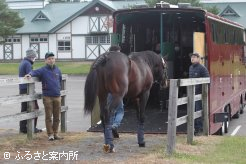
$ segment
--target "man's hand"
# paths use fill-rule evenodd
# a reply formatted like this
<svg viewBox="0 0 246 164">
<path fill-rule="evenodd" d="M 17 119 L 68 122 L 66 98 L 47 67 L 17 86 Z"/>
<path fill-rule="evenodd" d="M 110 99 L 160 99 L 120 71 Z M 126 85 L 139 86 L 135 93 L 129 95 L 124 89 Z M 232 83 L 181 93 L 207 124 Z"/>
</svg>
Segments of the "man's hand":
<svg viewBox="0 0 246 164">
<path fill-rule="evenodd" d="M 24 78 L 29 79 L 32 77 L 30 74 L 26 74 L 24 77 Z"/>
</svg>

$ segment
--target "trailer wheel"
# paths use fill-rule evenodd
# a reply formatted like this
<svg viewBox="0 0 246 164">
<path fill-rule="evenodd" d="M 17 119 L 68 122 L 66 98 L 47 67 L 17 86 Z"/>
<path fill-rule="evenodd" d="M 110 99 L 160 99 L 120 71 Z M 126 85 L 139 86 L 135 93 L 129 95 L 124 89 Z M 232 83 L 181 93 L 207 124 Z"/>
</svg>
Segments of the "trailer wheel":
<svg viewBox="0 0 246 164">
<path fill-rule="evenodd" d="M 238 119 L 240 116 L 240 108 L 239 111 L 237 111 L 235 115 L 232 117 Z"/>
<path fill-rule="evenodd" d="M 243 114 L 244 113 L 244 109 L 245 105 L 243 104 L 241 104 L 240 107 L 240 114 Z"/>
<path fill-rule="evenodd" d="M 230 110 L 229 106 L 226 106 L 224 112 L 227 113 L 228 113 L 228 117 L 227 118 L 225 122 L 224 120 L 222 127 L 223 125 L 224 131 L 224 133 L 228 133 L 229 126 L 230 114 Z"/>
</svg>

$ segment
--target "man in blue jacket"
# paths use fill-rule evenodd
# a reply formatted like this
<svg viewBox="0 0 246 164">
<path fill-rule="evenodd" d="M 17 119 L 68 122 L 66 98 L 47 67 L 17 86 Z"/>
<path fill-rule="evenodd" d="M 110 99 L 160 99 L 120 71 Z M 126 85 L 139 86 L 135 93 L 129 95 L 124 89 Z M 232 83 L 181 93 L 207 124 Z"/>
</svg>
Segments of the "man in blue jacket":
<svg viewBox="0 0 246 164">
<path fill-rule="evenodd" d="M 195 52 L 190 54 L 191 60 L 192 65 L 189 68 L 189 78 L 194 78 L 209 77 L 209 73 L 206 67 L 201 64 L 200 65 L 201 57 L 198 52 Z M 195 120 L 195 135 L 199 135 L 201 134 L 203 130 L 203 126 L 201 117 Z M 202 109 L 202 101 L 200 100 L 195 102 L 195 111 L 203 110 Z M 196 85 L 195 88 L 195 94 L 201 94 L 202 92 L 202 86 L 200 85 Z"/>
<path fill-rule="evenodd" d="M 43 104 L 44 104 L 45 112 L 45 120 L 48 139 L 50 141 L 64 139 L 58 135 L 58 129 L 60 121 L 61 102 L 61 98 L 60 93 L 61 87 L 62 75 L 60 70 L 55 64 L 55 55 L 51 52 L 47 52 L 45 55 L 45 60 L 46 66 L 44 66 L 36 70 L 32 71 L 24 77 L 29 78 L 33 76 L 33 77 L 37 77 L 41 80 L 42 84 Z M 52 121 L 52 117 L 53 115 L 53 119 Z"/>
<path fill-rule="evenodd" d="M 26 56 L 21 62 L 19 66 L 19 77 L 23 77 L 31 71 L 32 71 L 32 65 L 34 64 L 37 54 L 33 49 L 29 48 L 26 52 Z M 20 121 L 20 132 L 23 133 L 27 133 L 27 120 L 24 120 Z M 22 94 L 27 94 L 27 84 L 20 84 L 19 87 L 19 93 Z M 26 112 L 27 110 L 27 102 L 22 102 L 21 105 L 21 112 Z M 42 130 L 37 128 L 37 118 L 35 118 L 34 125 L 35 128 L 34 131 L 36 133 L 42 132 Z M 35 102 L 35 109 L 37 109 L 39 108 L 36 100 Z"/>
</svg>

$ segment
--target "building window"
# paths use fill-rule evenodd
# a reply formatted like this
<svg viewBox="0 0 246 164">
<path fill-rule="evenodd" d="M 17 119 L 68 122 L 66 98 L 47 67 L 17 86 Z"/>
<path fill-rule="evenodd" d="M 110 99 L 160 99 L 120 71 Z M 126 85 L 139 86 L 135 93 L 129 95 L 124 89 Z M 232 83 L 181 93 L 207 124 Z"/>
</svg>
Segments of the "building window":
<svg viewBox="0 0 246 164">
<path fill-rule="evenodd" d="M 20 43 L 21 42 L 21 38 L 19 37 L 9 37 L 5 39 L 5 43 Z"/>
<path fill-rule="evenodd" d="M 69 41 L 58 41 L 58 51 L 70 51 L 71 49 L 71 42 Z"/>
<path fill-rule="evenodd" d="M 31 39 L 31 42 L 48 42 L 48 37 L 31 37 L 30 41 Z"/>
<path fill-rule="evenodd" d="M 111 43 L 110 39 L 110 35 L 98 35 L 94 36 L 87 36 L 86 39 L 86 43 L 89 44 L 100 44 L 98 43 L 103 44 L 110 44 Z"/>
</svg>

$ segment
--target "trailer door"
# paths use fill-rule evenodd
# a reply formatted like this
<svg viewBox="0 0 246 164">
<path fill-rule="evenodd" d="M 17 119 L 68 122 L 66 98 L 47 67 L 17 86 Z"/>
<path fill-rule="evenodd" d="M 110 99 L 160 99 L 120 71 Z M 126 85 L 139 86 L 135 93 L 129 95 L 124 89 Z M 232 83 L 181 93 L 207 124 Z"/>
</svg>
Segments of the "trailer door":
<svg viewBox="0 0 246 164">
<path fill-rule="evenodd" d="M 198 52 L 201 56 L 203 59 L 205 55 L 205 33 L 201 32 L 194 32 L 193 35 L 193 52 Z M 201 64 L 205 65 L 204 64 L 205 60 L 201 60 Z"/>
</svg>

